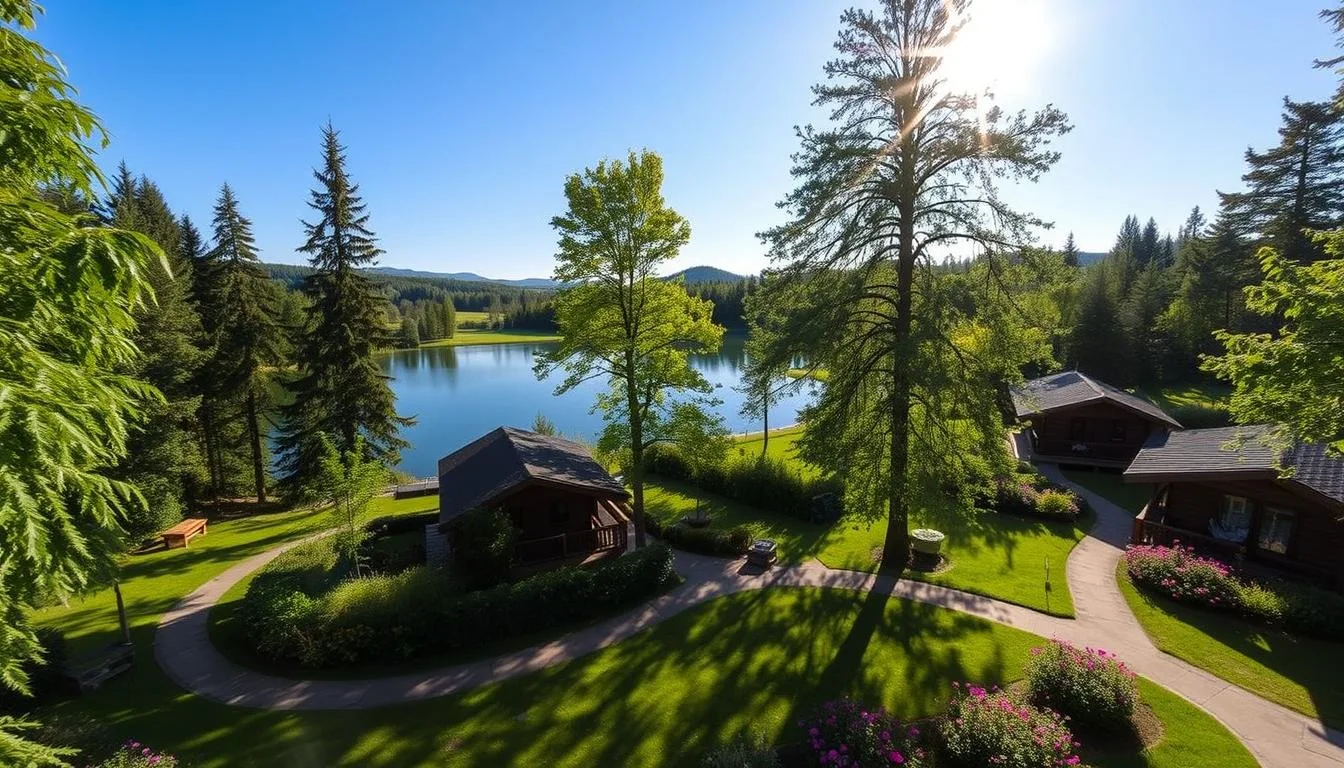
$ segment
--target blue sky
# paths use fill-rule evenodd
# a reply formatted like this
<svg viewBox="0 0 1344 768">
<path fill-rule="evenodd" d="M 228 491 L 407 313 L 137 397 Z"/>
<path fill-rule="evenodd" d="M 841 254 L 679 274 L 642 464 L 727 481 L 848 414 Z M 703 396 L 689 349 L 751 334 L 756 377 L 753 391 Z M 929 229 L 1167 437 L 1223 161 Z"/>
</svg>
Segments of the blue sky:
<svg viewBox="0 0 1344 768">
<path fill-rule="evenodd" d="M 296 0 L 256 5 L 49 0 L 36 36 L 63 59 L 83 100 L 101 116 L 113 139 L 102 160 L 109 169 L 122 159 L 159 182 L 173 206 L 204 225 L 221 181 L 233 184 L 267 261 L 295 263 L 322 123 L 331 117 L 349 147 L 350 171 L 360 184 L 391 266 L 513 277 L 549 276 L 555 239 L 547 221 L 562 210 L 564 175 L 631 148 L 647 147 L 664 155 L 667 201 L 691 221 L 692 239 L 675 266 L 710 264 L 745 273 L 766 264 L 755 233 L 779 220 L 774 203 L 790 188 L 789 155 L 796 147 L 792 125 L 816 119 L 808 87 L 819 79 L 845 3 L 828 0 L 488 2 L 403 2 L 383 4 Z M 1311 59 L 1331 54 L 1333 39 L 1316 14 L 1327 0 L 978 0 L 983 3 L 1030 2 L 1037 20 L 1028 50 L 998 49 L 1013 80 L 997 83 L 1006 107 L 1034 107 L 1051 101 L 1069 114 L 1076 129 L 1058 143 L 1064 159 L 1039 185 L 1007 190 L 1010 201 L 1057 224 L 1043 241 L 1056 245 L 1072 229 L 1084 250 L 1106 250 L 1127 213 L 1153 217 L 1173 231 L 1193 205 L 1213 209 L 1216 190 L 1237 188 L 1245 147 L 1274 143 L 1281 98 L 1327 99 L 1336 78 L 1311 68 Z"/>
</svg>

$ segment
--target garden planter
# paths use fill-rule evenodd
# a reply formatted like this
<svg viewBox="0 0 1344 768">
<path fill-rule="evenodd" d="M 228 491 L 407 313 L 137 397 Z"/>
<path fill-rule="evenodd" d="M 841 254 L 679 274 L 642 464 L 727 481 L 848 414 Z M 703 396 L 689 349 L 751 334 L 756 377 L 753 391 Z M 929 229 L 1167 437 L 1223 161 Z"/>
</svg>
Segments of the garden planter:
<svg viewBox="0 0 1344 768">
<path fill-rule="evenodd" d="M 942 532 L 931 529 L 917 529 L 911 532 L 911 546 L 915 553 L 936 557 L 940 555 L 945 536 Z"/>
</svg>

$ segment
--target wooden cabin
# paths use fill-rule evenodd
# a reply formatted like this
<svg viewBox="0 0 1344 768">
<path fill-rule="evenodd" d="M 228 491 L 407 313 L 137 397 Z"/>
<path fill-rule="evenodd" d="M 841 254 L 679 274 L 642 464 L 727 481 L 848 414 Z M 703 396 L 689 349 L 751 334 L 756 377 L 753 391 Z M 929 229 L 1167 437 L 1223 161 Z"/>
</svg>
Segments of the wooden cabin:
<svg viewBox="0 0 1344 768">
<path fill-rule="evenodd" d="M 517 531 L 515 561 L 522 566 L 542 562 L 581 562 L 599 555 L 624 553 L 633 537 L 627 489 L 604 469 L 580 443 L 519 429 L 502 426 L 438 461 L 439 528 L 451 541 L 454 521 L 473 508 L 496 508 L 507 512 Z"/>
<path fill-rule="evenodd" d="M 1150 437 L 1183 428 L 1178 422 L 1149 400 L 1113 387 L 1076 371 L 1069 371 L 1032 380 L 1010 391 L 1016 418 L 1026 430 L 1033 455 L 1021 457 L 1033 460 L 1116 468 L 1126 467 Z"/>
<path fill-rule="evenodd" d="M 1344 589 L 1344 460 L 1320 445 L 1288 444 L 1274 437 L 1271 428 L 1263 425 L 1182 431 L 1153 437 L 1124 473 L 1125 482 L 1151 485 L 1152 499 L 1134 521 L 1132 543 L 1170 544 L 1174 541 L 1254 567 L 1262 566 L 1303 575 Z"/>
</svg>

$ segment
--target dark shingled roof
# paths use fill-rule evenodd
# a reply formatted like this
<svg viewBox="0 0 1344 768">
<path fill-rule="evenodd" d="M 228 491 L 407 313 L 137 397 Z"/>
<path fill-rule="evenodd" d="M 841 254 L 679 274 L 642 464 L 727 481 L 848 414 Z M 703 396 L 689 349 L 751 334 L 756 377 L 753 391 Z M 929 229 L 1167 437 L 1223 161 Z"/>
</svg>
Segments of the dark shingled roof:
<svg viewBox="0 0 1344 768">
<path fill-rule="evenodd" d="M 1181 424 L 1149 400 L 1113 387 L 1076 371 L 1069 371 L 1032 380 L 1012 389 L 1011 396 L 1018 419 L 1093 402 L 1107 401 L 1152 420 L 1164 423 L 1176 429 L 1182 429 Z"/>
<path fill-rule="evenodd" d="M 1334 501 L 1344 503 L 1344 457 L 1328 453 L 1326 445 L 1297 443 L 1284 450 L 1269 439 L 1272 429 L 1267 425 L 1192 430 L 1152 435 L 1123 475 L 1130 482 L 1151 482 L 1176 479 L 1179 475 L 1217 476 L 1232 475 L 1278 478 L 1282 469 L 1291 473 L 1281 481 L 1302 486 Z"/>
<path fill-rule="evenodd" d="M 586 447 L 576 442 L 510 427 L 500 427 L 440 460 L 438 464 L 440 503 L 440 522 L 445 523 L 471 509 L 488 503 L 526 483 L 534 481 L 607 496 L 628 497 L 626 489 L 595 461 Z"/>
</svg>

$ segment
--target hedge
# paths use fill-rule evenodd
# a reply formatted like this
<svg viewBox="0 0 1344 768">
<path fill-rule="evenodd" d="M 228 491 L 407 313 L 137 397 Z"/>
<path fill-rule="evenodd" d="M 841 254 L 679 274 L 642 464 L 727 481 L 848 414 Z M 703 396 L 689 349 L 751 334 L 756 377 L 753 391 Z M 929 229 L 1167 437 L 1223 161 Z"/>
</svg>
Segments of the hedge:
<svg viewBox="0 0 1344 768">
<path fill-rule="evenodd" d="M 840 493 L 839 485 L 832 481 L 806 477 L 783 461 L 765 456 L 731 459 L 720 465 L 694 468 L 674 446 L 660 444 L 652 447 L 646 452 L 645 466 L 650 472 L 672 479 L 686 482 L 703 490 L 755 507 L 788 515 L 803 520 L 810 520 L 814 496 L 825 493 Z"/>
<path fill-rule="evenodd" d="M 646 527 L 649 533 L 677 549 L 720 557 L 736 557 L 746 553 L 752 542 L 752 535 L 745 526 L 737 526 L 729 529 L 697 528 L 681 523 L 664 526 L 651 517 L 646 519 Z"/>
<path fill-rule="evenodd" d="M 321 585 L 322 580 L 305 578 L 314 564 L 336 561 L 321 551 L 323 542 L 314 542 L 280 557 L 258 575 L 243 598 L 242 608 L 252 645 L 259 654 L 273 661 L 307 667 L 330 667 L 393 659 L 408 659 L 427 654 L 470 648 L 607 614 L 650 597 L 675 582 L 672 553 L 666 546 L 656 545 L 588 567 L 565 567 L 542 572 L 521 581 L 472 592 L 454 592 L 443 571 L 420 567 L 393 576 L 376 576 L 342 583 L 317 591 L 305 591 L 305 586 Z"/>
</svg>

